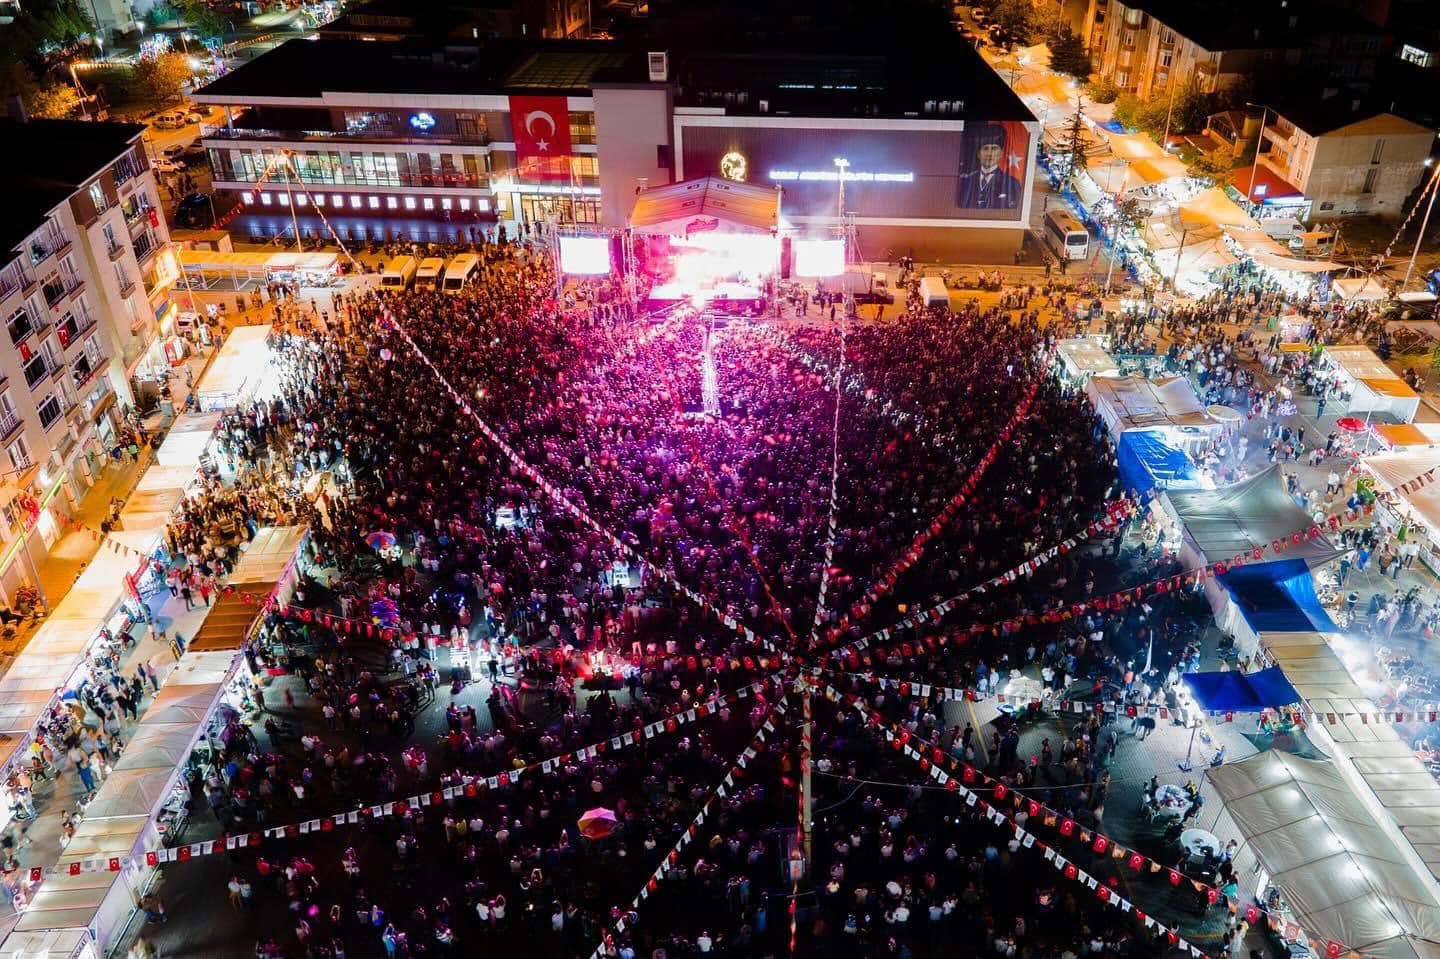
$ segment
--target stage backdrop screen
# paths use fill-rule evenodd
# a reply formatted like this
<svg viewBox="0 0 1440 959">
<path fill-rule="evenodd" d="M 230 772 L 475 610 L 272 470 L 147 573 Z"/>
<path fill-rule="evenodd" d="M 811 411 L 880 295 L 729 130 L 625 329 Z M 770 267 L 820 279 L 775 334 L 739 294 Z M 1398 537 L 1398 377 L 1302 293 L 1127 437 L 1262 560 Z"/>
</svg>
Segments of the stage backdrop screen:
<svg viewBox="0 0 1440 959">
<path fill-rule="evenodd" d="M 845 208 L 860 217 L 1019 221 L 1023 210 L 1025 172 L 1031 153 L 1030 135 L 1021 122 L 967 122 L 965 132 L 683 126 L 682 145 L 685 178 L 722 174 L 722 160 L 727 171 L 744 170 L 747 183 L 783 186 L 782 215 L 834 218 L 837 207 L 837 158 L 847 159 Z"/>
<path fill-rule="evenodd" d="M 844 272 L 845 264 L 845 248 L 843 240 L 812 240 L 796 239 L 793 243 L 794 275 L 801 277 L 834 277 Z"/>
<path fill-rule="evenodd" d="M 604 237 L 572 237 L 559 238 L 560 250 L 561 272 L 572 275 L 604 275 L 611 272 L 610 253 L 610 242 Z"/>
</svg>

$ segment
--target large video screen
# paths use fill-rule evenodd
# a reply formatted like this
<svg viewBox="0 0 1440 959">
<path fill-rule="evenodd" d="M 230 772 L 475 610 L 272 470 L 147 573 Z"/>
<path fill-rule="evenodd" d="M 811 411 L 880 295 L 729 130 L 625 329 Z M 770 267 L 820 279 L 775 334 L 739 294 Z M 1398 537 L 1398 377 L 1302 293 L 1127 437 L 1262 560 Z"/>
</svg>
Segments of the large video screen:
<svg viewBox="0 0 1440 959">
<path fill-rule="evenodd" d="M 746 183 L 783 186 L 782 215 L 834 218 L 838 200 L 838 159 L 846 161 L 845 208 L 860 217 L 993 220 L 1019 220 L 1023 212 L 1025 173 L 1032 149 L 1028 132 L 1020 122 L 967 122 L 964 132 L 684 126 L 681 136 L 685 177 L 744 172 Z"/>
</svg>

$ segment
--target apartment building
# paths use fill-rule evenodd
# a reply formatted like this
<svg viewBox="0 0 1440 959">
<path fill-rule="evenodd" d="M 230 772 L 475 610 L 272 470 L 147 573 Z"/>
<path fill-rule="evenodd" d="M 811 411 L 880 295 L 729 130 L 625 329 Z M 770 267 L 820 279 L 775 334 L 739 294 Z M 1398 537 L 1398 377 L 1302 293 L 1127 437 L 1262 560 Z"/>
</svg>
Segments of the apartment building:
<svg viewBox="0 0 1440 959">
<path fill-rule="evenodd" d="M 1425 164 L 1435 140 L 1435 131 L 1389 113 L 1370 112 L 1333 99 L 1271 107 L 1261 135 L 1260 163 L 1300 190 L 1309 201 L 1310 220 L 1323 221 L 1351 215 L 1371 214 L 1395 217 L 1401 215 L 1403 202 L 1419 184 L 1426 171 Z"/>
<path fill-rule="evenodd" d="M 1205 93 L 1260 89 L 1283 78 L 1292 81 L 1301 73 L 1351 88 L 1365 89 L 1373 78 L 1384 40 L 1379 28 L 1343 11 L 1323 10 L 1295 2 L 1240 3 L 1236 0 L 1089 0 L 1083 33 L 1100 76 L 1145 102 L 1190 84 Z"/>
<path fill-rule="evenodd" d="M 141 142 L 143 127 L 126 124 L 21 119 L 0 119 L 0 137 L 11 146 L 1 161 L 7 214 L 0 229 L 0 311 L 9 337 L 0 337 L 0 599 L 8 599 L 18 585 L 34 577 L 34 568 L 61 532 L 64 521 L 104 467 L 124 411 L 167 364 L 161 331 L 174 321 L 168 290 L 178 275 L 155 179 Z M 12 548 L 17 538 L 26 533 L 23 549 Z"/>
</svg>

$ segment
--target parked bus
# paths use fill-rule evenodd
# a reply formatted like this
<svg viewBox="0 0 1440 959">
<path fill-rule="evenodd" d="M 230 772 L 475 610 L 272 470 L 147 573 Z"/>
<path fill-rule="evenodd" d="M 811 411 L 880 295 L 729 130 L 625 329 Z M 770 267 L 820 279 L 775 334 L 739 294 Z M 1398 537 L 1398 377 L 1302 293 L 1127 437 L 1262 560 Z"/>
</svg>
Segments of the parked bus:
<svg viewBox="0 0 1440 959">
<path fill-rule="evenodd" d="M 448 294 L 458 293 L 473 280 L 479 271 L 479 260 L 475 254 L 458 254 L 450 260 L 445 269 L 442 290 Z"/>
<path fill-rule="evenodd" d="M 441 275 L 444 271 L 445 263 L 444 258 L 433 257 L 424 259 L 420 264 L 415 279 L 415 288 L 433 290 L 439 287 Z"/>
<path fill-rule="evenodd" d="M 1071 260 L 1084 260 L 1089 258 L 1090 235 L 1078 219 L 1068 212 L 1061 210 L 1047 212 L 1044 219 L 1045 237 L 1047 243 L 1059 258 Z"/>
</svg>

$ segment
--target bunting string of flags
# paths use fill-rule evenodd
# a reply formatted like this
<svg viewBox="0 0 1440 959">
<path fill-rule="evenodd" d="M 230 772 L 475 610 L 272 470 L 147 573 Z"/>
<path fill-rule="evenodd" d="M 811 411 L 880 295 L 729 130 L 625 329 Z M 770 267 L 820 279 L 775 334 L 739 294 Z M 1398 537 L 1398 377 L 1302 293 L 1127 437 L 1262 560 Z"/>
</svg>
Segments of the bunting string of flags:
<svg viewBox="0 0 1440 959">
<path fill-rule="evenodd" d="M 412 351 L 425 365 L 465 415 L 472 419 L 488 440 L 495 445 L 517 470 L 534 484 L 553 502 L 592 531 L 602 536 L 617 550 L 630 559 L 644 566 L 646 570 L 706 612 L 712 614 L 728 629 L 738 634 L 748 642 L 765 648 L 776 655 L 788 660 L 790 655 L 768 638 L 764 637 L 716 606 L 695 590 L 685 585 L 671 572 L 647 558 L 593 517 L 587 508 L 579 504 L 564 490 L 547 479 L 537 470 L 483 418 L 455 388 L 414 340 L 392 311 L 387 310 L 386 318 Z"/>
<path fill-rule="evenodd" d="M 762 690 L 777 687 L 777 683 L 769 678 L 676 710 L 639 728 L 583 747 L 488 776 L 465 776 L 459 784 L 445 785 L 403 799 L 361 806 L 339 813 L 195 843 L 149 850 L 135 856 L 101 857 L 79 860 L 49 868 L 33 867 L 27 874 L 32 885 L 52 877 L 97 872 L 115 872 L 128 865 L 154 867 L 171 862 L 183 862 L 206 855 L 260 845 L 266 840 L 281 840 L 317 832 L 329 832 L 343 825 L 353 825 L 393 815 L 405 815 L 409 810 L 443 804 L 448 800 L 479 795 L 481 791 L 508 788 L 527 775 L 551 773 L 566 764 L 634 746 L 676 731 L 680 727 L 717 713 L 723 707 L 745 700 Z"/>
<path fill-rule="evenodd" d="M 641 904 L 658 890 L 659 884 L 679 862 L 680 855 L 690 843 L 697 839 L 714 803 L 728 796 L 735 787 L 736 781 L 745 777 L 749 764 L 763 749 L 768 738 L 775 730 L 778 718 L 788 712 L 788 689 L 787 695 L 780 698 L 766 717 L 747 746 L 732 760 L 730 770 L 709 794 L 692 820 L 626 908 L 605 932 L 591 955 L 591 959 L 603 959 L 614 942 L 614 938 L 636 923 Z"/>
<path fill-rule="evenodd" d="M 802 690 L 802 717 L 799 762 L 801 785 L 797 792 L 797 811 L 795 841 L 792 847 L 792 858 L 799 850 L 804 850 L 806 794 L 804 786 L 805 778 L 809 773 L 813 754 L 813 707 L 811 690 L 807 687 Z M 794 959 L 797 951 L 798 937 L 798 913 L 799 887 L 803 873 L 802 864 L 792 859 L 791 863 L 792 877 L 792 889 L 789 905 L 790 931 L 790 956 Z"/>
<path fill-rule="evenodd" d="M 1108 835 L 1080 827 L 1073 819 L 965 763 L 960 762 L 938 747 L 883 717 L 855 694 L 845 693 L 827 684 L 823 693 L 828 700 L 851 707 L 873 727 L 881 728 L 891 747 L 913 761 L 936 782 L 965 799 L 968 805 L 978 806 L 995 824 L 1007 824 L 1025 848 L 1039 846 L 1049 863 L 1071 880 L 1080 880 L 1105 903 L 1136 915 L 1149 928 L 1164 932 L 1170 944 L 1189 951 L 1194 959 L 1202 959 L 1206 954 L 1179 937 L 1179 931 L 1159 923 L 1094 877 L 1089 877 L 1062 856 L 1060 849 L 1047 845 L 1028 829 L 1038 822 L 1067 839 L 1089 848 L 1097 857 L 1106 855 L 1138 874 L 1164 875 L 1172 887 L 1187 883 L 1199 894 L 1204 894 L 1212 905 L 1225 900 L 1228 908 L 1240 909 L 1238 902 L 1231 904 L 1218 887 L 1195 880 L 1166 864 L 1121 845 Z M 1284 928 L 1286 940 L 1306 939 L 1316 954 L 1335 959 L 1353 954 L 1343 943 L 1307 937 L 1293 920 L 1250 903 L 1241 910 L 1252 927 L 1262 916 L 1276 928 Z M 1022 823 L 998 804 L 1007 800 L 1015 811 L 1023 810 L 1027 819 Z M 976 795 L 972 786 L 990 790 L 990 803 Z"/>
<path fill-rule="evenodd" d="M 1128 604 L 1142 601 L 1145 596 L 1193 588 L 1207 578 L 1213 578 L 1246 563 L 1263 561 L 1268 553 L 1277 556 L 1285 550 L 1321 536 L 1324 528 L 1335 532 L 1346 522 L 1352 523 L 1373 512 L 1373 504 L 1367 504 L 1362 509 L 1333 513 L 1326 516 L 1323 524 L 1317 523 L 1228 559 L 1153 580 L 1108 595 L 1049 609 L 1041 613 L 1007 619 L 987 624 L 972 624 L 962 631 L 972 634 L 1010 635 L 1029 625 L 1067 621 L 1092 611 L 1121 609 Z M 829 651 L 830 659 L 858 660 L 860 652 L 871 646 L 894 638 L 902 630 L 929 622 L 937 622 L 972 591 L 967 591 L 911 615 L 891 626 Z M 917 639 L 914 644 L 906 643 L 901 651 L 903 656 L 948 643 L 948 637 Z M 995 585 L 994 579 L 985 585 Z"/>
<path fill-rule="evenodd" d="M 832 573 L 837 532 L 839 460 L 838 455 L 842 393 L 841 384 L 844 376 L 846 341 L 845 328 L 843 324 L 839 328 L 839 359 L 834 372 L 834 411 L 832 433 L 832 449 L 828 522 L 818 594 L 814 618 L 810 635 L 812 640 L 818 632 L 827 611 L 827 596 Z"/>
<path fill-rule="evenodd" d="M 897 631 L 922 624 L 927 621 L 934 622 L 970 598 L 1015 582 L 1022 577 L 1029 576 L 1058 557 L 1066 555 L 1090 539 L 1112 531 L 1127 521 L 1139 505 L 1139 499 L 1123 498 L 1105 504 L 1105 513 L 1101 518 L 1090 523 L 1080 532 L 1052 546 L 1038 551 L 1017 566 L 952 596 L 933 606 L 913 613 L 889 627 L 874 632 L 851 643 L 836 647 L 827 654 L 832 658 L 843 658 L 874 642 L 883 642 Z"/>
<path fill-rule="evenodd" d="M 864 598 L 852 605 L 848 615 L 840 617 L 839 629 L 847 628 L 851 621 L 860 621 L 869 613 L 876 603 L 893 589 L 898 581 L 919 559 L 929 542 L 941 532 L 960 511 L 1017 427 L 1028 418 L 1040 386 L 1040 380 L 1036 379 L 1030 385 L 1008 422 L 999 432 L 987 451 L 972 469 L 960 488 L 929 524 L 918 533 L 891 569 L 871 585 Z"/>
</svg>

